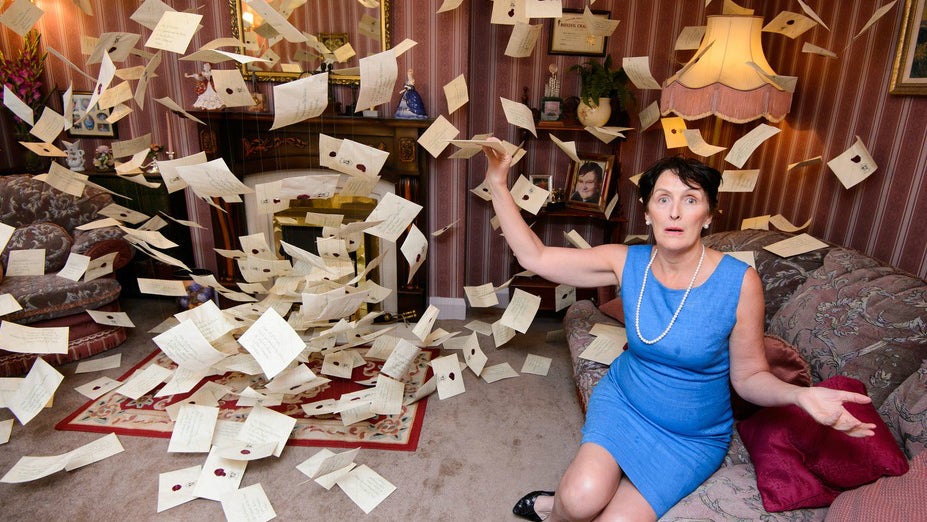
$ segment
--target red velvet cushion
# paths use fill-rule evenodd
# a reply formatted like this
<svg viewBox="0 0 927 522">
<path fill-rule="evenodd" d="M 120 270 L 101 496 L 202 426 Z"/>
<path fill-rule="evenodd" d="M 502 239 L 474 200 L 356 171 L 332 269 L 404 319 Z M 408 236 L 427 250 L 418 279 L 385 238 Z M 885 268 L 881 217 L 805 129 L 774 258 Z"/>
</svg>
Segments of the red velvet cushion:
<svg viewBox="0 0 927 522">
<path fill-rule="evenodd" d="M 923 497 L 927 488 L 927 451 L 920 453 L 911 460 L 909 471 L 902 476 L 881 478 L 873 483 L 842 493 L 834 500 L 827 513 L 826 522 L 835 522 L 852 521 L 856 522 L 917 521 L 927 520 L 927 503 Z"/>
<path fill-rule="evenodd" d="M 908 463 L 887 427 L 871 404 L 844 403 L 847 410 L 861 421 L 876 424 L 874 437 L 855 438 L 816 422 L 797 406 L 774 407 L 766 408 L 738 424 L 738 430 L 756 469 L 757 483 L 766 511 L 773 512 L 827 506 L 843 491 L 874 481 L 880 477 L 901 475 L 908 470 Z M 835 376 L 816 385 L 835 389 L 866 393 L 865 387 L 860 381 L 844 376 Z"/>
<path fill-rule="evenodd" d="M 624 317 L 623 304 L 621 298 L 618 297 L 604 303 L 598 307 L 601 312 L 610 317 L 617 320 L 623 324 L 624 324 Z"/>
<path fill-rule="evenodd" d="M 802 358 L 798 349 L 779 337 L 765 334 L 764 339 L 765 354 L 771 371 L 779 379 L 794 385 L 806 387 L 811 385 L 812 381 L 810 369 L 808 363 Z M 734 418 L 738 420 L 743 420 L 761 409 L 761 408 L 743 399 L 732 389 L 731 400 Z"/>
</svg>

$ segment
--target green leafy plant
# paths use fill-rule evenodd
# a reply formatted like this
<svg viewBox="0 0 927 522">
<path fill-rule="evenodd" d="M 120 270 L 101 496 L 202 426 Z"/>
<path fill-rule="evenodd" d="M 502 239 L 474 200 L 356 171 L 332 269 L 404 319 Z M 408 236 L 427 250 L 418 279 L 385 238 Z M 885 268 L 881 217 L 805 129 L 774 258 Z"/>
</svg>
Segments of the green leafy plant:
<svg viewBox="0 0 927 522">
<path fill-rule="evenodd" d="M 590 106 L 597 106 L 599 98 L 617 98 L 620 110 L 627 110 L 633 100 L 633 96 L 628 87 L 629 79 L 621 67 L 613 70 L 611 56 L 605 58 L 603 63 L 593 60 L 571 66 L 569 70 L 578 73 L 581 79 L 580 96 L 582 102 Z"/>
</svg>

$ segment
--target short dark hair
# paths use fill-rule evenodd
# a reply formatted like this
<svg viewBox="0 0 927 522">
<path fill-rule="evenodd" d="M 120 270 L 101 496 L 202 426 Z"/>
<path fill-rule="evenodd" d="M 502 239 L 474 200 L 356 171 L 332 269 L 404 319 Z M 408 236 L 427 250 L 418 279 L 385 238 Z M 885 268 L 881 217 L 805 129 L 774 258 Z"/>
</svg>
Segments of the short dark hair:
<svg viewBox="0 0 927 522">
<path fill-rule="evenodd" d="M 677 175 L 684 184 L 692 188 L 701 188 L 706 192 L 711 213 L 716 210 L 718 202 L 718 191 L 722 178 L 720 173 L 715 169 L 695 159 L 682 157 L 677 155 L 664 158 L 656 162 L 642 174 L 639 183 L 639 194 L 645 208 L 652 194 L 656 181 L 663 172 L 670 171 Z"/>
<path fill-rule="evenodd" d="M 581 165 L 577 174 L 577 178 L 589 173 L 593 173 L 595 176 L 597 182 L 601 182 L 603 177 L 603 168 L 597 163 L 590 161 L 584 163 Z"/>
</svg>

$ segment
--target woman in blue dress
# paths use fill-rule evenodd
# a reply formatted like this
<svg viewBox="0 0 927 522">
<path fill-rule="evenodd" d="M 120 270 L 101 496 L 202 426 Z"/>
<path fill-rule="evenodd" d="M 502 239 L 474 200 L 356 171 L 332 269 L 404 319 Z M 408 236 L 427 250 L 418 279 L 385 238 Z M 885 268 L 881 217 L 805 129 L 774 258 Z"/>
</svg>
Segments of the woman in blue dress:
<svg viewBox="0 0 927 522">
<path fill-rule="evenodd" d="M 721 174 L 696 160 L 673 156 L 659 161 L 643 174 L 638 184 L 648 226 L 652 226 L 654 245 L 603 245 L 588 249 L 546 247 L 526 225 L 506 186 L 511 157 L 484 146 L 489 165 L 485 177 L 506 240 L 522 266 L 555 283 L 580 287 L 621 286 L 630 349 L 615 360 L 590 397 L 581 447 L 554 491 L 533 491 L 518 501 L 512 512 L 534 521 L 656 520 L 718 469 L 726 453 L 732 430 L 729 382 L 741 397 L 760 406 L 798 405 L 821 423 L 856 437 L 872 436 L 874 425 L 857 420 L 843 406 L 844 402 L 869 403 L 866 395 L 817 387 L 798 387 L 781 381 L 769 371 L 763 346 L 764 306 L 761 281 L 756 271 L 746 264 L 702 245 L 701 234 L 709 225 L 716 207 Z"/>
</svg>

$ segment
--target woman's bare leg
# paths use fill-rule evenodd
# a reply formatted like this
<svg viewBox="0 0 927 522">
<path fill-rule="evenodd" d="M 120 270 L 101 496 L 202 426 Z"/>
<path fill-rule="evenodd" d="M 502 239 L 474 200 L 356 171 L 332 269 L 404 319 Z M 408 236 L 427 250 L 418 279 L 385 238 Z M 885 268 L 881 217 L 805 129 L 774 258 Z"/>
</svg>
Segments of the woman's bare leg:
<svg viewBox="0 0 927 522">
<path fill-rule="evenodd" d="M 653 522 L 657 519 L 656 514 L 650 505 L 644 498 L 636 487 L 625 475 L 620 481 L 618 488 L 610 502 L 595 520 L 599 522 Z"/>
<path fill-rule="evenodd" d="M 580 448 L 576 456 L 562 477 L 554 497 L 539 496 L 534 506 L 539 515 L 551 514 L 547 520 L 551 522 L 569 521 L 574 522 L 588 521 L 594 519 L 614 498 L 622 476 L 621 470 L 609 452 L 599 445 L 592 443 L 585 443 Z"/>
</svg>

